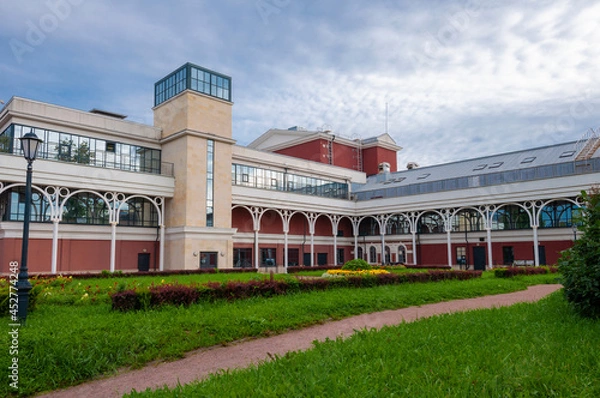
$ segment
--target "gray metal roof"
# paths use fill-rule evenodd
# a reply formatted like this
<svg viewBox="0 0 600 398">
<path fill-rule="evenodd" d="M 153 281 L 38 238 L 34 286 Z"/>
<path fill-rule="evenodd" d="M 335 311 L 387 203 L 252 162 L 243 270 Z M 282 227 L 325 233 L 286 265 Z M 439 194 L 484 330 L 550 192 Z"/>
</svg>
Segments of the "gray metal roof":
<svg viewBox="0 0 600 398">
<path fill-rule="evenodd" d="M 384 174 L 375 175 L 368 177 L 367 183 L 353 186 L 353 193 L 362 192 L 429 182 L 496 173 L 575 161 L 578 152 L 577 141 L 512 152 L 476 158 L 449 163 L 411 169 Z M 598 157 L 600 151 L 596 151 L 594 158 Z"/>
</svg>

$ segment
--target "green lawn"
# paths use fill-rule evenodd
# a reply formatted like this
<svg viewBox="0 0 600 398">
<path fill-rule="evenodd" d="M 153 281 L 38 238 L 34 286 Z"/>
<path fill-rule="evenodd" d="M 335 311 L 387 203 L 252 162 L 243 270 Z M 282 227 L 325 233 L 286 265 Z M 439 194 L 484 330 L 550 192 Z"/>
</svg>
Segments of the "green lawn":
<svg viewBox="0 0 600 398">
<path fill-rule="evenodd" d="M 233 371 L 211 377 L 202 383 L 145 393 L 132 393 L 133 397 L 392 397 L 600 397 L 600 322 L 583 319 L 575 315 L 568 307 L 560 291 L 537 303 L 441 316 L 375 331 L 363 331 L 344 341 L 340 340 L 317 343 L 312 350 L 288 354 L 274 361 L 244 370 Z"/>
<path fill-rule="evenodd" d="M 77 297 L 76 305 L 53 299 L 42 300 L 38 308 L 28 316 L 27 326 L 20 329 L 19 342 L 19 385 L 21 394 L 30 394 L 76 384 L 102 374 L 109 374 L 124 366 L 139 367 L 155 359 L 176 359 L 192 349 L 226 343 L 243 338 L 263 336 L 303 327 L 332 319 L 338 319 L 358 314 L 455 299 L 501 293 L 524 289 L 527 285 L 554 282 L 557 275 L 547 275 L 510 279 L 499 279 L 487 275 L 483 278 L 467 281 L 451 281 L 423 284 L 384 286 L 365 289 L 348 288 L 288 295 L 269 298 L 257 298 L 232 302 L 202 303 L 185 308 L 167 307 L 146 311 L 124 313 L 111 311 L 109 300 L 100 299 L 93 301 L 88 297 Z M 10 363 L 8 339 L 0 341 L 0 363 Z M 96 281 L 74 280 L 77 288 L 92 286 Z M 0 395 L 5 396 L 12 392 L 7 383 L 1 383 Z M 9 330 L 8 318 L 4 318 L 0 331 L 6 336 Z M 66 282 L 64 288 L 59 285 L 56 289 L 70 289 Z M 56 296 L 75 296 L 67 292 Z M 154 279 L 154 284 L 162 281 L 159 277 Z M 110 284 L 108 279 L 97 282 Z"/>
</svg>

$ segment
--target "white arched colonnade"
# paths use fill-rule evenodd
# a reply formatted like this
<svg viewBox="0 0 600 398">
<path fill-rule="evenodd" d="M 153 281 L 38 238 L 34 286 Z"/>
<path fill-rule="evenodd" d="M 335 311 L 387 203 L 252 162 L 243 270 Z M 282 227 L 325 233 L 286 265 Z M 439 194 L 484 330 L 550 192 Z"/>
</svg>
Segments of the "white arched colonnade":
<svg viewBox="0 0 600 398">
<path fill-rule="evenodd" d="M 48 205 L 49 215 L 48 213 L 49 220 L 53 223 L 52 242 L 51 265 L 51 274 L 57 273 L 58 247 L 58 242 L 59 224 L 63 219 L 63 215 L 67 201 L 71 198 L 80 193 L 88 193 L 94 195 L 107 205 L 108 221 L 111 227 L 110 262 L 109 268 L 111 272 L 115 271 L 117 227 L 120 217 L 120 213 L 129 200 L 137 198 L 141 198 L 146 200 L 154 206 L 158 216 L 158 226 L 160 230 L 159 255 L 159 270 L 164 270 L 164 238 L 165 234 L 164 215 L 164 197 L 151 197 L 141 194 L 129 194 L 118 192 L 100 192 L 88 189 L 79 189 L 71 191 L 68 187 L 47 186 L 42 188 L 36 185 L 32 185 L 32 191 L 37 192 L 45 198 Z M 0 195 L 13 188 L 25 186 L 25 183 L 14 183 L 5 185 L 0 181 Z"/>
</svg>

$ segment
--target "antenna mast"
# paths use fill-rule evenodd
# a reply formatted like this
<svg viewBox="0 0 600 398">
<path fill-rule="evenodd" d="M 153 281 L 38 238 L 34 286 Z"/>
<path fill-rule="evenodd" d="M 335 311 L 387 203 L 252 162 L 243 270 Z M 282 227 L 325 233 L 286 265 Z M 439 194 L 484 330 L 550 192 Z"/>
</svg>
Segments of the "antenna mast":
<svg viewBox="0 0 600 398">
<path fill-rule="evenodd" d="M 386 102 L 385 119 L 385 133 L 388 134 L 388 102 Z"/>
</svg>

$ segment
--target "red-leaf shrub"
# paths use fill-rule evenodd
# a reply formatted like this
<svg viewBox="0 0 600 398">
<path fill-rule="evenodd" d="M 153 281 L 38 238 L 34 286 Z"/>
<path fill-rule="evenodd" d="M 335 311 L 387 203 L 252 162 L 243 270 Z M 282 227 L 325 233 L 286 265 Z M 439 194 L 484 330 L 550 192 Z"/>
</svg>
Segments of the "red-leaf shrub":
<svg viewBox="0 0 600 398">
<path fill-rule="evenodd" d="M 331 279 L 321 278 L 311 278 L 309 279 L 304 279 L 300 280 L 300 284 L 299 287 L 301 291 L 305 291 L 326 290 L 330 285 Z"/>
<path fill-rule="evenodd" d="M 140 308 L 140 305 L 137 292 L 133 290 L 127 290 L 125 291 L 119 292 L 112 294 L 111 298 L 112 300 L 112 309 L 121 311 L 125 312 L 138 309 Z"/>
<path fill-rule="evenodd" d="M 385 285 L 405 283 L 416 283 L 445 280 L 463 280 L 480 277 L 482 273 L 481 271 L 429 271 L 414 273 L 396 274 L 392 273 L 362 276 L 353 276 L 338 278 L 299 278 L 284 280 L 252 280 L 247 282 L 231 281 L 222 283 L 212 282 L 198 286 L 194 285 L 171 285 L 153 286 L 146 290 L 136 291 L 132 290 L 116 293 L 111 296 L 114 310 L 128 311 L 169 304 L 174 305 L 189 305 L 198 301 L 233 300 L 255 297 L 267 297 L 286 294 L 290 292 L 325 290 L 338 287 L 371 287 L 379 285 Z"/>
<path fill-rule="evenodd" d="M 556 267 L 539 266 L 541 267 L 507 267 L 497 268 L 493 271 L 495 276 L 501 278 L 506 278 L 513 277 L 519 275 L 534 275 L 551 273 L 555 273 L 559 270 Z"/>
<path fill-rule="evenodd" d="M 164 305 L 183 305 L 187 306 L 198 301 L 200 295 L 198 290 L 195 286 L 177 285 L 164 285 L 160 286 L 152 287 L 149 289 L 150 295 L 150 306 L 154 307 Z"/>
</svg>

